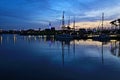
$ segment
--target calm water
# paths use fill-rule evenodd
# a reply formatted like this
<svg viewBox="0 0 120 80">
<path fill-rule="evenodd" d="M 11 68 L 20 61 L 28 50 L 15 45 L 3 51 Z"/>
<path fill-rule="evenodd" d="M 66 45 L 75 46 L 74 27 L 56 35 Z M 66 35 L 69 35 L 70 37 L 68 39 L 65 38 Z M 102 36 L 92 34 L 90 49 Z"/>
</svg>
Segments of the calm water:
<svg viewBox="0 0 120 80">
<path fill-rule="evenodd" d="M 85 40 L 64 41 L 56 41 L 52 38 L 47 39 L 49 38 L 38 36 L 28 36 L 8 35 L 0 35 L 0 80 L 5 80 L 3 79 L 12 80 L 118 80 L 120 77 L 120 42 L 118 41 L 113 40 L 109 42 L 104 43 L 96 41 L 88 40 L 83 41 Z"/>
</svg>

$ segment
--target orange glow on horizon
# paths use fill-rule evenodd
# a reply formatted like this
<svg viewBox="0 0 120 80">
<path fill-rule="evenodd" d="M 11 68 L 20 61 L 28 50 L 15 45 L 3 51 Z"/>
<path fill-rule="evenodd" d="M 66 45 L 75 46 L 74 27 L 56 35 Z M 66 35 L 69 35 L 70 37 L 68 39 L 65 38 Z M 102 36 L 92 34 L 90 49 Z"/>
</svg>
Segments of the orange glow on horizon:
<svg viewBox="0 0 120 80">
<path fill-rule="evenodd" d="M 101 25 L 101 22 L 100 21 L 96 21 L 92 22 L 89 21 L 85 22 L 76 22 L 76 29 L 83 28 L 98 28 L 99 27 L 100 29 Z M 107 28 L 111 26 L 110 23 L 110 21 L 104 21 L 104 27 Z M 73 23 L 70 24 L 71 28 L 73 28 Z"/>
</svg>

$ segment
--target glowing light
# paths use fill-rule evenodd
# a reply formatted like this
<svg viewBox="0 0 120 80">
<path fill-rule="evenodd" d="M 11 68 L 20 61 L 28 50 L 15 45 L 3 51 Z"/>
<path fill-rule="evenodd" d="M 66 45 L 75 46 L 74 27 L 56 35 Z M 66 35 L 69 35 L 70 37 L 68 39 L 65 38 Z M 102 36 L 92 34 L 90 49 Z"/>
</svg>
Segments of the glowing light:
<svg viewBox="0 0 120 80">
<path fill-rule="evenodd" d="M 28 38 L 31 38 L 31 35 L 29 35 Z"/>
<path fill-rule="evenodd" d="M 118 40 L 109 40 L 112 42 L 116 42 Z"/>
<path fill-rule="evenodd" d="M 112 37 L 116 37 L 118 35 L 109 35 Z"/>
</svg>

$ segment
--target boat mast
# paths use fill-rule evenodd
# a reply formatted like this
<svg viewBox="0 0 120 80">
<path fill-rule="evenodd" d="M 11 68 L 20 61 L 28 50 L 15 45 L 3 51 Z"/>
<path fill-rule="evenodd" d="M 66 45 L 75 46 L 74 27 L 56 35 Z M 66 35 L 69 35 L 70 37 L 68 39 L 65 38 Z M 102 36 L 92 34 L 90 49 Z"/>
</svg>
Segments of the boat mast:
<svg viewBox="0 0 120 80">
<path fill-rule="evenodd" d="M 68 23 L 68 27 L 70 27 L 70 17 L 69 15 Z"/>
<path fill-rule="evenodd" d="M 73 25 L 74 33 L 75 31 L 75 15 L 74 18 Z"/>
<path fill-rule="evenodd" d="M 102 13 L 102 30 L 103 32 L 104 22 L 104 13 Z"/>
<path fill-rule="evenodd" d="M 65 26 L 64 15 L 65 12 L 63 10 L 62 21 L 62 30 L 66 29 L 65 28 Z"/>
<path fill-rule="evenodd" d="M 103 48 L 103 41 L 102 43 L 102 64 L 104 64 L 104 59 Z M 102 30 L 103 32 L 104 22 L 104 13 L 102 13 Z"/>
</svg>

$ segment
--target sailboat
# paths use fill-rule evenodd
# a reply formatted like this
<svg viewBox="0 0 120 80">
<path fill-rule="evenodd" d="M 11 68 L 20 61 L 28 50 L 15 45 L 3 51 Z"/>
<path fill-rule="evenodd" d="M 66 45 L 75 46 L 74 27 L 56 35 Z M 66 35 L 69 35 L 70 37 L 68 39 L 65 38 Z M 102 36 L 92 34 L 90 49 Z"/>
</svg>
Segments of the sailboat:
<svg viewBox="0 0 120 80">
<path fill-rule="evenodd" d="M 62 34 L 59 34 L 55 35 L 55 38 L 59 40 L 70 40 L 74 38 L 68 33 L 67 32 L 65 25 L 64 16 L 64 12 L 63 10 L 62 23 Z"/>
<path fill-rule="evenodd" d="M 109 41 L 110 39 L 109 35 L 103 33 L 104 21 L 104 13 L 102 13 L 102 31 L 100 35 L 96 37 L 93 37 L 94 40 L 98 40 L 103 42 L 104 41 Z"/>
<path fill-rule="evenodd" d="M 75 31 L 75 18 L 74 16 L 73 27 L 73 33 L 71 35 L 74 39 L 78 38 L 77 33 Z"/>
</svg>

